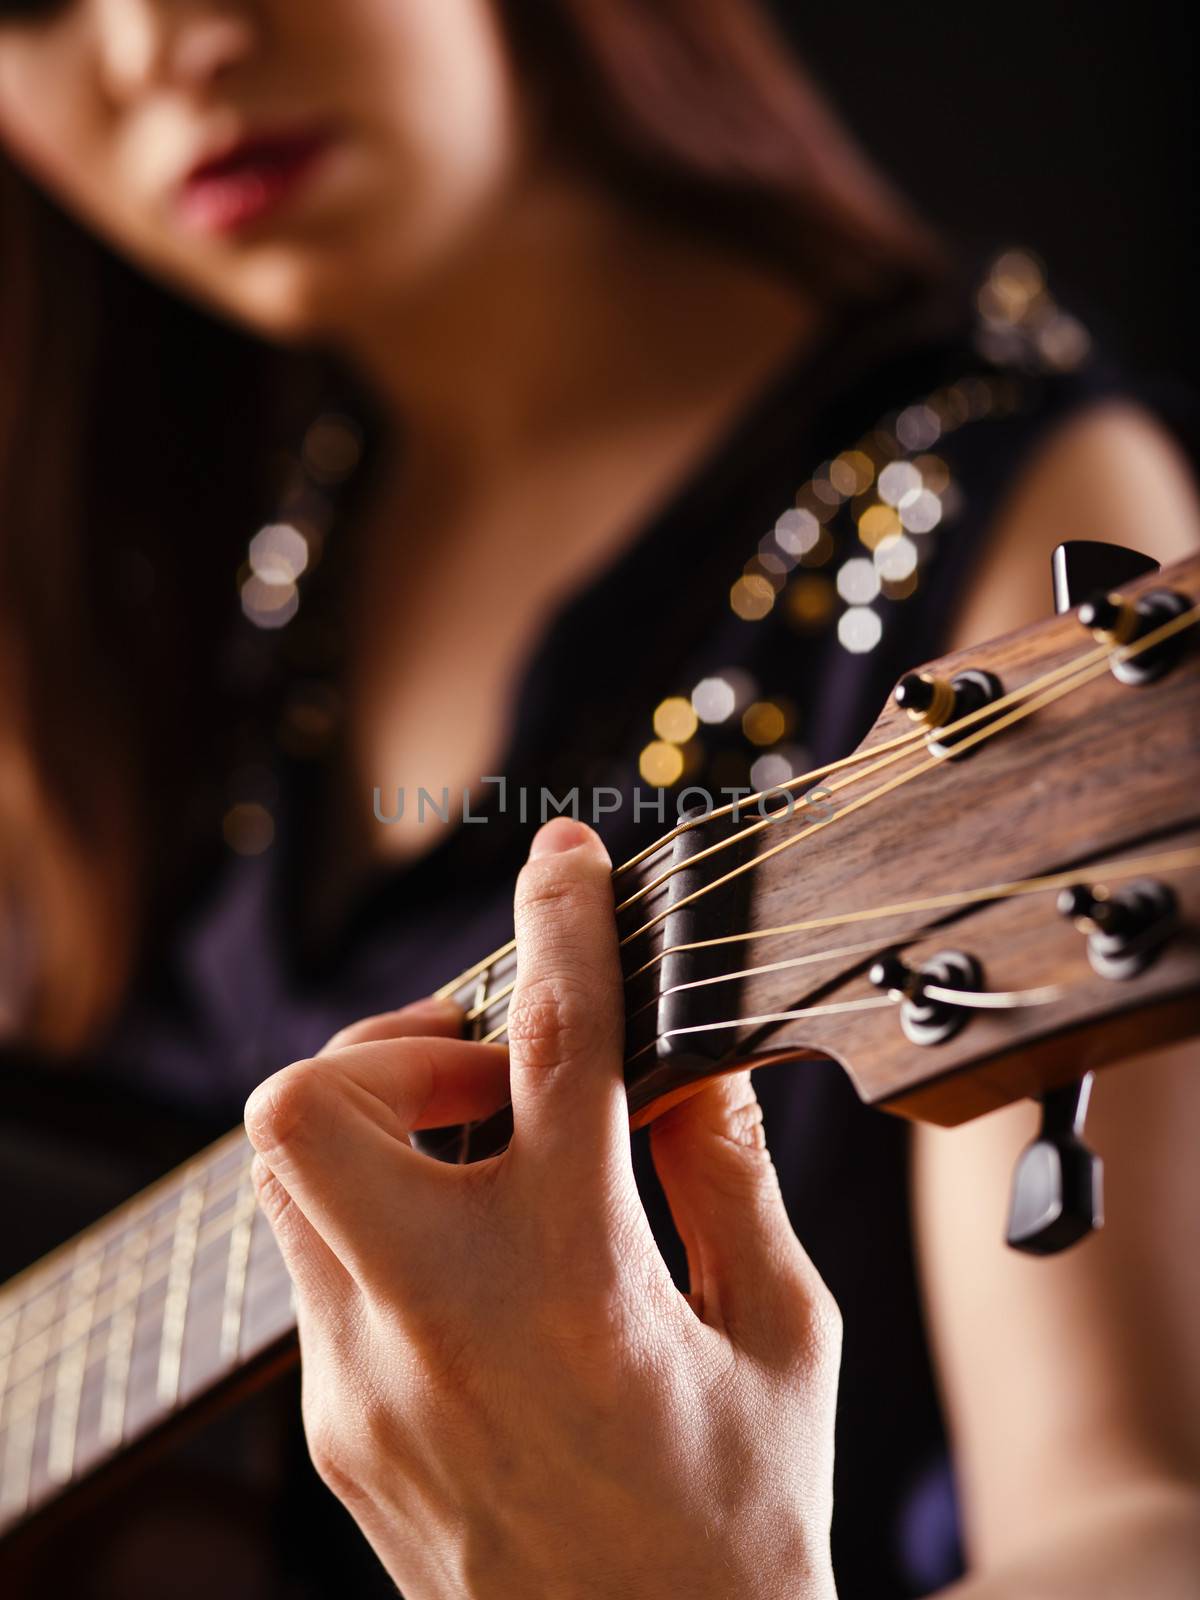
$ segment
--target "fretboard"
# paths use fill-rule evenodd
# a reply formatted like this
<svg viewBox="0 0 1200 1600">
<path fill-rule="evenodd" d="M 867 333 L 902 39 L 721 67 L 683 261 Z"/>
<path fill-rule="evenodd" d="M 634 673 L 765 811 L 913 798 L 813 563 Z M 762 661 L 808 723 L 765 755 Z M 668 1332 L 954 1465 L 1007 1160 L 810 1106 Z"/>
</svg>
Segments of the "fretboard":
<svg viewBox="0 0 1200 1600">
<path fill-rule="evenodd" d="M 290 1281 L 250 1182 L 251 1146 L 238 1128 L 0 1289 L 0 1535 L 10 1531 L 81 1480 L 289 1340 L 295 1325 Z M 502 1028 L 515 961 L 507 950 L 447 987 L 468 1014 L 467 1035 L 479 1039 Z"/>
</svg>

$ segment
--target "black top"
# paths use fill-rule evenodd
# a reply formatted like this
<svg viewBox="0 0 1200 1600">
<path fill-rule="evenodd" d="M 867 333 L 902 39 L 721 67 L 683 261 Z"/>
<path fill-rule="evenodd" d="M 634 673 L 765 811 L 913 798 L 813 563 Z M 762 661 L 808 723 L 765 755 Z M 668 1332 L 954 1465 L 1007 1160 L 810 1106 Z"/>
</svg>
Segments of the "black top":
<svg viewBox="0 0 1200 1600">
<path fill-rule="evenodd" d="M 615 860 L 669 828 L 684 785 L 766 787 L 849 751 L 870 725 L 898 675 L 939 651 L 999 500 L 1034 450 L 1067 415 L 1119 387 L 1082 328 L 1039 287 L 1030 262 L 1009 256 L 968 289 L 888 307 L 832 331 L 821 349 L 787 365 L 604 575 L 562 606 L 526 663 L 503 774 L 509 782 L 504 813 L 493 800 L 485 826 L 462 826 L 412 868 L 381 871 L 340 920 L 301 937 L 306 858 L 320 847 L 323 760 L 278 753 L 273 757 L 275 844 L 256 857 L 230 855 L 175 918 L 98 1055 L 100 1069 L 123 1082 L 234 1122 L 249 1088 L 281 1064 L 313 1053 L 338 1026 L 426 993 L 508 939 L 513 881 L 536 821 L 539 789 L 583 796 L 604 785 L 623 792 L 622 807 L 597 819 Z M 907 1124 L 864 1108 L 832 1063 L 759 1073 L 766 1132 L 797 1231 L 842 1308 L 845 1331 L 836 1456 L 834 1555 L 842 1600 L 925 1594 L 960 1570 L 952 1476 L 931 1377 L 914 1276 L 907 1204 Z M 635 1136 L 637 1172 L 654 1230 L 677 1277 L 684 1262 L 641 1133 Z M 289 1596 L 346 1592 L 344 1566 L 328 1582 L 292 1552 Z M 675 697 L 701 714 L 690 738 L 687 705 L 655 711 Z M 316 579 L 299 608 L 324 604 Z M 657 784 L 666 784 L 663 820 L 655 810 Z M 516 796 L 521 788 L 530 796 L 523 824 Z M 355 1592 L 372 1592 L 365 1568 Z"/>
</svg>

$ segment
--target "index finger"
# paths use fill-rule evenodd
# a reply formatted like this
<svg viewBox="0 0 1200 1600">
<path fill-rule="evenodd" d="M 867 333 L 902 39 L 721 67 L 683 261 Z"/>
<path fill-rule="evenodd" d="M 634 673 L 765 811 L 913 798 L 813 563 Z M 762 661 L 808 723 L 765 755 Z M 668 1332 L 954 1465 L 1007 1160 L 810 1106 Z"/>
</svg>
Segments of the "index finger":
<svg viewBox="0 0 1200 1600">
<path fill-rule="evenodd" d="M 368 1041 L 289 1066 L 260 1085 L 246 1102 L 245 1123 L 249 1140 L 301 1212 L 347 1270 L 361 1283 L 388 1282 L 395 1276 L 398 1255 L 406 1251 L 426 1252 L 449 1184 L 461 1179 L 463 1169 L 436 1162 L 410 1148 L 407 1134 L 412 1128 L 485 1117 L 504 1103 L 507 1093 L 507 1054 L 502 1047 L 446 1038 L 427 1037 Z"/>
</svg>

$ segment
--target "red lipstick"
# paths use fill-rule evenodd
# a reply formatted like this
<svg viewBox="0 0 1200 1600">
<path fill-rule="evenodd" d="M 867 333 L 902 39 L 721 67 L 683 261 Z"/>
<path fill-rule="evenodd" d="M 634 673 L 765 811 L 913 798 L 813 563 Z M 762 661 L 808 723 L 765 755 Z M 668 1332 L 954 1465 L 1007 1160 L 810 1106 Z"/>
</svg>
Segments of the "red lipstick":
<svg viewBox="0 0 1200 1600">
<path fill-rule="evenodd" d="M 193 231 L 220 234 L 233 232 L 265 217 L 295 193 L 312 172 L 333 141 L 331 130 L 310 128 L 302 131 L 258 134 L 241 139 L 191 168 L 176 192 L 176 207 L 186 226 Z"/>
</svg>

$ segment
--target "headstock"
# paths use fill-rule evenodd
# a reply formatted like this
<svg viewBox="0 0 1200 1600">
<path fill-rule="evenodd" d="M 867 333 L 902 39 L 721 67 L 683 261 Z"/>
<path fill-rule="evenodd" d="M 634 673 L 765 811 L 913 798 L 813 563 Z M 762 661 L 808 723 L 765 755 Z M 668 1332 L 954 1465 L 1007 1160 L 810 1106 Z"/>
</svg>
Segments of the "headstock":
<svg viewBox="0 0 1200 1600">
<path fill-rule="evenodd" d="M 908 674 L 855 754 L 731 816 L 728 808 L 689 820 L 614 874 L 627 994 L 627 1087 L 634 1126 L 735 1066 L 817 1057 L 837 1059 L 866 1103 L 918 1119 L 951 1126 L 1024 1096 L 1047 1097 L 1047 1147 L 1029 1163 L 1013 1241 L 1042 1249 L 1055 1228 L 1036 1227 L 1038 1174 L 1049 1149 L 1058 1163 L 1057 1200 L 1074 1186 L 1082 1232 L 1089 1179 L 1073 1148 L 1090 1070 L 1200 1030 L 1200 557 L 1108 587 L 1146 560 L 1110 547 L 1086 546 L 1071 555 L 1105 590 L 1085 603 L 1066 593 L 1069 562 L 1056 557 L 1059 593 L 1077 608 Z M 504 1142 L 500 1123 L 455 1146 L 461 1160 Z"/>
<path fill-rule="evenodd" d="M 1200 990 L 1200 632 L 1186 614 L 1200 603 L 1200 558 L 1127 585 L 1120 593 L 1131 601 L 1160 590 L 1183 596 L 1173 654 L 1153 681 L 1131 685 L 1114 676 L 1152 655 L 1096 641 L 1074 613 L 1062 614 L 985 646 L 956 653 L 923 669 L 922 678 L 945 684 L 965 676 L 972 712 L 949 737 L 942 719 L 926 733 L 892 700 L 848 766 L 819 780 L 820 815 L 809 821 L 806 807 L 765 827 L 748 843 L 756 861 L 742 938 L 717 948 L 738 992 L 735 1015 L 748 1017 L 836 1005 L 858 1007 L 747 1027 L 721 1046 L 751 1060 L 793 1046 L 839 1059 L 865 1101 L 948 1126 L 1130 1053 L 1129 1016 L 1144 1049 L 1188 1028 L 1170 1016 Z M 898 984 L 872 985 L 871 968 L 885 955 L 915 971 L 950 949 L 975 958 L 982 991 L 1040 994 L 1023 1004 L 971 1010 L 952 1031 L 918 1042 L 912 1005 L 885 1003 Z M 1143 959 L 1101 958 L 1104 934 L 1080 931 L 1089 906 L 1059 909 L 1059 896 L 1076 884 L 1110 899 L 1109 920 L 1119 908 Z M 1176 897 L 1174 917 L 1130 901 L 1130 886 L 1148 878 Z M 980 710 L 977 678 L 990 674 L 1002 693 Z M 686 937 L 704 923 L 704 894 L 690 906 Z M 703 863 L 710 877 L 724 861 L 720 854 Z M 740 931 L 708 926 L 709 938 Z M 666 944 L 679 944 L 668 916 Z"/>
</svg>

